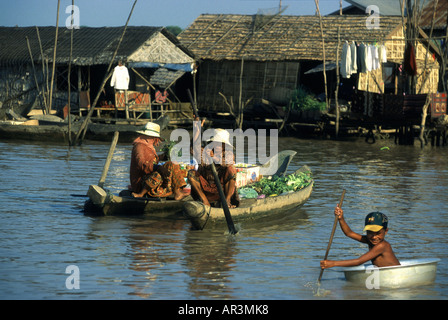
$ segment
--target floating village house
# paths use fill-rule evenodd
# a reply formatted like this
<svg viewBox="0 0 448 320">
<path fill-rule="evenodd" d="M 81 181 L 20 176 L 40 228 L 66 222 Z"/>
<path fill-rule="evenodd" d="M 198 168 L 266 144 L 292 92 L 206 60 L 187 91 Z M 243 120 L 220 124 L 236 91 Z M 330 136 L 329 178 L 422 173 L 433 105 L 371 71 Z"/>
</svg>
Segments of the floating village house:
<svg viewBox="0 0 448 320">
<path fill-rule="evenodd" d="M 448 85 L 448 56 L 447 43 L 445 38 L 447 34 L 448 18 L 448 0 L 429 0 L 420 2 L 421 15 L 419 18 L 419 27 L 428 35 L 432 34 L 432 42 L 438 49 L 443 58 L 441 62 L 445 62 L 445 68 L 442 68 L 443 64 L 441 64 L 440 73 L 440 81 L 439 90 L 447 91 Z M 400 1 L 380 0 L 373 1 L 369 0 L 344 0 L 350 4 L 350 5 L 342 9 L 342 15 L 362 15 L 366 13 L 367 8 L 373 4 L 377 7 L 378 13 L 381 16 L 402 16 Z M 407 16 L 407 8 L 405 7 L 403 11 L 404 16 Z M 340 10 L 339 10 L 331 14 L 336 15 L 341 14 Z M 435 13 L 434 11 L 434 7 L 436 4 Z"/>
<path fill-rule="evenodd" d="M 334 96 L 336 85 L 335 68 L 337 56 L 341 62 L 343 44 L 347 41 L 375 45 L 385 45 L 387 53 L 387 62 L 372 72 L 358 73 L 347 80 L 341 77 L 342 86 L 353 90 L 346 92 L 342 89 L 338 97 L 350 97 L 354 95 L 353 88 L 361 96 L 366 93 L 403 95 L 401 67 L 403 63 L 405 46 L 402 17 L 392 16 L 381 16 L 379 28 L 369 28 L 366 23 L 367 15 L 332 15 L 322 17 L 322 27 L 319 16 L 300 16 L 278 15 L 267 16 L 257 15 L 203 14 L 178 36 L 179 40 L 201 60 L 198 70 L 198 105 L 201 110 L 212 112 L 229 110 L 224 98 L 233 99 L 235 105 L 250 101 L 253 106 L 263 99 L 287 105 L 292 91 L 302 84 L 317 94 L 324 93 L 323 62 L 325 60 L 328 80 L 328 94 Z M 422 31 L 422 40 L 418 42 L 416 61 L 418 65 L 417 90 L 422 93 L 436 93 L 439 80 L 439 63 L 437 51 L 425 41 L 425 36 Z M 325 50 L 322 39 L 324 38 Z"/>
<path fill-rule="evenodd" d="M 112 66 L 111 72 L 119 60 L 123 60 L 128 68 L 130 76 L 130 83 L 126 98 L 123 93 L 115 94 L 109 79 L 101 92 L 96 106 L 99 113 L 105 114 L 109 109 L 124 117 L 124 110 L 128 111 L 126 117 L 156 117 L 165 112 L 171 112 L 170 117 L 174 118 L 182 113 L 182 108 L 192 111 L 188 104 L 188 108 L 181 102 L 188 102 L 187 88 L 193 87 L 191 74 L 195 61 L 190 51 L 181 45 L 177 38 L 163 27 L 144 27 L 128 26 Z M 1 109 L 0 118 L 4 118 L 7 110 L 13 109 L 15 114 L 26 115 L 31 108 L 40 109 L 49 104 L 48 97 L 51 85 L 56 27 L 0 27 L 0 95 Z M 108 27 L 98 28 L 82 27 L 73 31 L 73 43 L 71 39 L 71 29 L 59 28 L 57 38 L 53 94 L 51 110 L 61 111 L 68 103 L 68 74 L 71 48 L 71 72 L 70 81 L 71 111 L 82 112 L 89 109 L 103 83 L 109 65 L 123 33 L 124 27 Z M 39 96 L 37 92 L 46 93 Z"/>
</svg>

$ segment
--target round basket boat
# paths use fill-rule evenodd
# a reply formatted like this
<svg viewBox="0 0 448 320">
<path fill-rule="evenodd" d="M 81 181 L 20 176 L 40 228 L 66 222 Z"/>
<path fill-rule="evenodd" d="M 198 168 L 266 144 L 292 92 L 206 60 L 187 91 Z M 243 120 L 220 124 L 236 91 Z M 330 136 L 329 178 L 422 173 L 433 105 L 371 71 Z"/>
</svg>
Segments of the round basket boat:
<svg viewBox="0 0 448 320">
<path fill-rule="evenodd" d="M 400 260 L 401 265 L 388 267 L 376 267 L 370 264 L 354 267 L 346 268 L 342 270 L 344 272 L 346 280 L 352 283 L 362 286 L 376 282 L 379 286 L 379 288 L 395 288 L 410 287 L 430 284 L 433 283 L 436 277 L 437 264 L 441 259 L 411 259 L 409 260 Z"/>
</svg>

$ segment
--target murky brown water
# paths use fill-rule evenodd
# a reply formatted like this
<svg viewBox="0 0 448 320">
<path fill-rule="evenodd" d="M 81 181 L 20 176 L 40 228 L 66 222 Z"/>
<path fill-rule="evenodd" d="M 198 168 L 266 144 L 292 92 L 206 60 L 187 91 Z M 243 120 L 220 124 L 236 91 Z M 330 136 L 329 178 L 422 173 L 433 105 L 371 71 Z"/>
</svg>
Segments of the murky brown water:
<svg viewBox="0 0 448 320">
<path fill-rule="evenodd" d="M 143 217 L 86 217 L 81 211 L 84 199 L 69 194 L 85 194 L 89 184 L 97 183 L 109 148 L 109 144 L 85 144 L 80 147 L 69 148 L 64 145 L 49 145 L 0 140 L 0 299 L 234 299 L 286 300 L 295 299 L 448 299 L 447 257 L 448 247 L 448 148 L 396 146 L 392 141 L 380 141 L 372 146 L 363 142 L 343 142 L 281 138 L 279 150 L 292 149 L 298 151 L 290 170 L 306 164 L 312 168 L 316 182 L 315 189 L 309 201 L 295 213 L 278 219 L 241 225 L 241 231 L 235 236 L 226 235 L 226 230 L 192 231 L 187 221 L 173 222 L 156 221 Z M 345 281 L 342 273 L 327 269 L 318 289 L 319 262 L 324 256 L 334 219 L 333 210 L 344 188 L 347 192 L 344 203 L 346 219 L 354 231 L 362 232 L 364 216 L 375 210 L 386 212 L 390 219 L 390 230 L 387 236 L 399 259 L 440 257 L 436 280 L 433 285 L 410 289 L 370 290 L 351 286 Z M 115 193 L 127 185 L 131 145 L 118 144 L 105 186 Z M 330 258 L 337 259 L 353 258 L 364 253 L 367 248 L 344 237 L 338 227 L 330 253 Z M 66 267 L 75 265 L 80 273 L 79 289 L 68 289 Z"/>
</svg>

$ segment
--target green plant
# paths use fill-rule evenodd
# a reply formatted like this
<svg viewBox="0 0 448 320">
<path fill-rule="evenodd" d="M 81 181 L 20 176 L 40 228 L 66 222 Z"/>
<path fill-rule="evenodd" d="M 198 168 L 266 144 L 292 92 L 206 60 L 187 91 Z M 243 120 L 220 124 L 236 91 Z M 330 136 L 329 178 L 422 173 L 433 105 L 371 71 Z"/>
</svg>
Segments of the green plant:
<svg viewBox="0 0 448 320">
<path fill-rule="evenodd" d="M 303 111 L 310 110 L 317 110 L 324 111 L 326 110 L 326 106 L 325 102 L 321 102 L 316 99 L 305 87 L 300 86 L 292 92 L 291 101 L 291 105 L 293 110 Z"/>
<path fill-rule="evenodd" d="M 312 177 L 311 172 L 301 172 L 299 173 L 293 174 L 283 177 L 274 176 L 271 178 L 263 178 L 248 187 L 253 188 L 259 195 L 264 194 L 265 196 L 278 195 L 287 192 L 293 191 L 297 191 L 309 185 L 312 181 Z"/>
<path fill-rule="evenodd" d="M 174 146 L 178 143 L 174 141 L 167 141 L 161 150 L 166 156 L 168 161 L 171 160 L 171 154 L 172 152 L 176 152 L 176 150 L 173 150 Z M 180 157 L 182 157 L 182 149 L 179 149 L 178 152 L 177 156 Z"/>
</svg>

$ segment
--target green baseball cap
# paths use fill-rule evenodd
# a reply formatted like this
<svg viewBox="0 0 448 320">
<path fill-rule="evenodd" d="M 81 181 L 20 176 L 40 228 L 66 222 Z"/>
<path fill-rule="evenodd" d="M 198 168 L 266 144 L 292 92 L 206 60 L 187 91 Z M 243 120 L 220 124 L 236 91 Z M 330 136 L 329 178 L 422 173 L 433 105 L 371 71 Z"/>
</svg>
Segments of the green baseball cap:
<svg viewBox="0 0 448 320">
<path fill-rule="evenodd" d="M 382 229 L 382 228 L 387 229 L 388 223 L 388 219 L 386 215 L 380 212 L 371 212 L 366 216 L 365 221 L 365 226 L 364 231 L 370 231 L 377 232 Z"/>
</svg>

